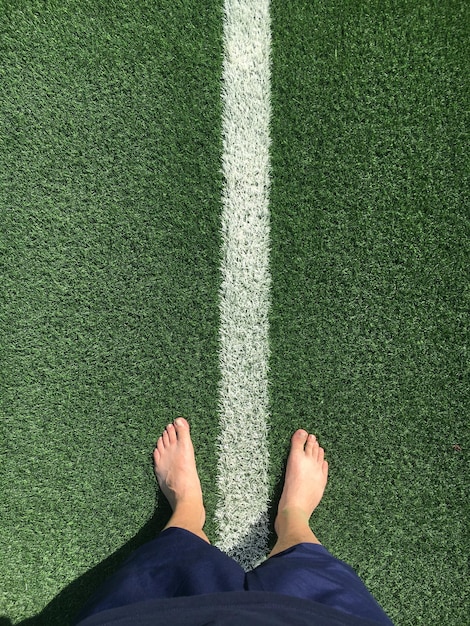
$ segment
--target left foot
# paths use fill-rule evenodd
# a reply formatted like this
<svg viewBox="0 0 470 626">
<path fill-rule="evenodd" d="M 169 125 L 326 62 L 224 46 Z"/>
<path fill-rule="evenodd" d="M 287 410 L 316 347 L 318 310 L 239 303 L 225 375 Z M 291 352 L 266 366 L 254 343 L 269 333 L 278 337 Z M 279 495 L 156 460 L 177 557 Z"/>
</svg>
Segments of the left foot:
<svg viewBox="0 0 470 626">
<path fill-rule="evenodd" d="M 156 477 L 159 485 L 169 502 L 174 513 L 181 514 L 188 518 L 196 526 L 202 529 L 205 522 L 205 512 L 200 481 L 197 471 L 193 445 L 191 440 L 189 423 L 184 418 L 178 417 L 173 424 L 169 424 L 158 441 L 153 454 Z"/>
</svg>

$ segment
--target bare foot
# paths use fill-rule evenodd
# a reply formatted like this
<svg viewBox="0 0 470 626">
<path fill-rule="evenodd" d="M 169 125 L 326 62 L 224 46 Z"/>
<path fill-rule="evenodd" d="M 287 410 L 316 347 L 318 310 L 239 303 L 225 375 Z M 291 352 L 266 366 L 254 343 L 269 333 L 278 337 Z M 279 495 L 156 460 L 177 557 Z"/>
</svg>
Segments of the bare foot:
<svg viewBox="0 0 470 626">
<path fill-rule="evenodd" d="M 172 519 L 184 520 L 184 523 L 175 525 L 202 528 L 205 522 L 205 511 L 201 486 L 196 466 L 193 444 L 191 440 L 189 424 L 186 419 L 180 417 L 175 420 L 174 424 L 169 424 L 158 441 L 153 454 L 156 478 L 161 489 L 168 500 L 174 513 Z"/>
<path fill-rule="evenodd" d="M 324 450 L 319 445 L 314 435 L 308 433 L 301 429 L 295 432 L 291 440 L 291 449 L 287 463 L 284 487 L 278 507 L 278 515 L 289 510 L 301 512 L 305 515 L 307 521 L 321 500 L 328 479 L 328 463 L 324 458 Z"/>
</svg>

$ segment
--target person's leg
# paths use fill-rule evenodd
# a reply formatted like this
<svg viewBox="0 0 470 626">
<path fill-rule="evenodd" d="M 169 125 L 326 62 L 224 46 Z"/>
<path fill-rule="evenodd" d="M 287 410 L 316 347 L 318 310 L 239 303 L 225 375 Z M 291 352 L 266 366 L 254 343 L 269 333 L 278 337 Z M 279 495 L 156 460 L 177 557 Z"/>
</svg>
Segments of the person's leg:
<svg viewBox="0 0 470 626">
<path fill-rule="evenodd" d="M 280 499 L 275 525 L 277 541 L 267 560 L 246 575 L 247 589 L 251 591 L 268 591 L 308 599 L 331 606 L 346 613 L 366 618 L 388 626 L 394 626 L 354 570 L 346 563 L 336 558 L 322 545 L 309 526 L 309 518 L 321 500 L 328 478 L 328 464 L 324 459 L 324 451 L 313 436 L 301 429 L 294 433 L 291 442 L 291 449 L 287 464 L 284 488 Z"/>
<path fill-rule="evenodd" d="M 82 608 L 73 624 L 77 624 L 89 616 L 106 610 L 159 598 L 170 598 L 228 591 L 243 591 L 245 582 L 245 572 L 238 563 L 217 548 L 193 533 L 179 527 L 170 527 L 161 532 L 157 537 L 134 551 L 118 570 L 108 577 L 93 594 Z"/>
<path fill-rule="evenodd" d="M 295 432 L 291 441 L 291 449 L 287 464 L 284 488 L 280 500 L 275 525 L 277 537 L 277 542 L 269 555 L 271 557 L 295 545 L 302 543 L 310 543 L 321 544 L 309 526 L 309 519 L 321 500 L 328 479 L 328 463 L 324 458 L 324 450 L 319 445 L 315 436 L 301 429 Z"/>
<path fill-rule="evenodd" d="M 168 523 L 158 536 L 135 551 L 117 572 L 108 578 L 82 609 L 74 623 L 79 622 L 93 614 L 113 608 L 156 598 L 167 598 L 227 591 L 243 591 L 245 582 L 245 573 L 239 564 L 210 543 L 203 530 L 205 518 L 201 487 L 197 471 L 188 421 L 179 417 L 174 424 L 169 424 L 158 441 L 154 452 L 155 472 L 159 485 L 170 503 L 173 513 Z"/>
<path fill-rule="evenodd" d="M 193 445 L 191 440 L 189 424 L 185 419 L 180 417 L 175 420 L 174 424 L 169 424 L 158 441 L 153 455 L 156 478 L 162 491 L 170 503 L 173 513 L 164 530 L 171 527 L 177 527 L 190 531 L 210 544 L 209 540 L 203 530 L 205 515 L 201 485 L 197 471 Z"/>
</svg>

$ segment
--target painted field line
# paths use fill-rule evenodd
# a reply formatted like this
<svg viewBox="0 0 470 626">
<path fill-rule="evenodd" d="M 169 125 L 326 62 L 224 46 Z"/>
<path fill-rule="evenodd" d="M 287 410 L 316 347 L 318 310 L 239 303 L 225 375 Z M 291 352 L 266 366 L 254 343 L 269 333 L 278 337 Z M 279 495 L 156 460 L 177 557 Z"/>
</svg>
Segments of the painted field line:
<svg viewBox="0 0 470 626">
<path fill-rule="evenodd" d="M 219 504 L 215 514 L 219 532 L 217 546 L 237 560 L 246 569 L 250 569 L 266 555 L 268 534 L 268 478 L 269 456 L 267 444 L 268 420 L 268 365 L 269 361 L 268 324 L 271 279 L 269 268 L 269 153 L 270 141 L 269 128 L 271 112 L 270 97 L 270 48 L 271 44 L 269 0 L 225 0 L 224 8 L 223 119 L 223 151 L 222 166 L 224 177 L 222 220 L 222 248 L 220 304 L 220 356 L 221 378 L 219 390 L 220 425 L 218 475 Z"/>
</svg>

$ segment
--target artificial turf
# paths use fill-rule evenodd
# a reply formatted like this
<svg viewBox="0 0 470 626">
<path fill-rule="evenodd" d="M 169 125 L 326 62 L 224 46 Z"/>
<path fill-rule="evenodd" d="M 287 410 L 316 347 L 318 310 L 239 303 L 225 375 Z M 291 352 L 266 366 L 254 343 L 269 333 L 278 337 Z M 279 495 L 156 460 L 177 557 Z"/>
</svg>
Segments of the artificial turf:
<svg viewBox="0 0 470 626">
<path fill-rule="evenodd" d="M 465 490 L 468 485 L 468 410 L 469 392 L 468 343 L 470 219 L 468 196 L 468 63 L 469 7 L 463 2 L 273 2 L 272 256 L 273 298 L 271 321 L 272 446 L 285 438 L 300 423 L 317 433 L 330 461 L 330 483 L 314 524 L 320 540 L 336 555 L 353 564 L 396 624 L 465 624 L 468 613 L 468 586 L 465 575 L 468 540 L 466 533 Z M 273 458 L 273 475 L 282 471 L 278 455 Z"/>
<path fill-rule="evenodd" d="M 45 610 L 38 623 L 66 624 L 107 571 L 105 565 L 67 591 L 68 586 L 132 539 L 153 516 L 156 492 L 150 453 L 164 426 L 180 413 L 191 419 L 204 485 L 215 483 L 216 459 L 213 432 L 217 429 L 219 237 L 221 124 L 220 81 L 222 46 L 221 8 L 216 2 L 204 9 L 189 2 L 23 2 L 1 3 L 1 146 L 0 157 L 2 302 L 0 312 L 1 335 L 2 501 L 0 532 L 0 614 L 16 622 Z M 208 489 L 208 510 L 216 504 Z M 158 519 L 146 536 L 156 533 Z"/>
<path fill-rule="evenodd" d="M 0 4 L 0 111 L 1 415 L 0 624 L 66 624 L 99 582 L 167 520 L 168 506 L 156 495 L 149 452 L 165 424 L 181 413 L 191 421 L 208 516 L 206 532 L 213 541 L 218 534 L 213 521 L 217 464 L 218 304 L 220 248 L 222 3 L 76 0 L 59 2 L 2 0 Z M 397 625 L 434 624 L 463 625 L 468 615 L 466 508 L 469 392 L 468 345 L 470 214 L 468 199 L 468 64 L 469 7 L 465 1 L 272 1 L 272 120 L 271 259 L 272 279 L 269 446 L 271 453 L 271 490 L 274 510 L 291 433 L 301 426 L 317 434 L 330 462 L 330 482 L 311 525 L 327 549 L 353 566 Z"/>
</svg>

